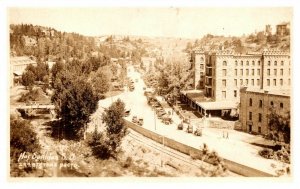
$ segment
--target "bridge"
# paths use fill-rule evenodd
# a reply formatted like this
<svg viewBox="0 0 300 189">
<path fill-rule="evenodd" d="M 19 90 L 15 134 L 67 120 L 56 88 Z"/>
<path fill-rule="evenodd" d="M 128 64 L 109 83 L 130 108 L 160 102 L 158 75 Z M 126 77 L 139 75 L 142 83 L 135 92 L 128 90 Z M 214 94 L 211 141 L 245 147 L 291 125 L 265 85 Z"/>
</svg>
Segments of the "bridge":
<svg viewBox="0 0 300 189">
<path fill-rule="evenodd" d="M 22 114 L 30 115 L 34 115 L 39 114 L 40 111 L 44 112 L 45 111 L 50 113 L 53 118 L 55 114 L 55 106 L 52 104 L 42 104 L 32 103 L 34 104 L 29 104 L 19 105 L 16 109 Z M 43 114 L 45 113 L 41 113 Z"/>
<path fill-rule="evenodd" d="M 16 108 L 18 109 L 29 110 L 29 109 L 33 110 L 34 109 L 41 109 L 54 110 L 55 108 L 56 107 L 52 104 L 33 104 L 31 105 L 21 105 Z"/>
</svg>

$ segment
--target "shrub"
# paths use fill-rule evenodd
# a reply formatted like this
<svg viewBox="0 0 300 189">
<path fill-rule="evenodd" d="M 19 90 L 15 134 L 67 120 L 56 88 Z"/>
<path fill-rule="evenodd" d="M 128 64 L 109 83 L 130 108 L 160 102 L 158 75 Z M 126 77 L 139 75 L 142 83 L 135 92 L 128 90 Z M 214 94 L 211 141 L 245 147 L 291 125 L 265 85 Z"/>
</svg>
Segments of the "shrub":
<svg viewBox="0 0 300 189">
<path fill-rule="evenodd" d="M 37 89 L 33 89 L 33 90 L 28 91 L 30 92 L 24 93 L 22 94 L 18 101 L 21 102 L 25 102 L 27 103 L 31 101 L 36 101 L 39 95 L 39 91 Z"/>
<path fill-rule="evenodd" d="M 272 159 L 274 155 L 274 154 L 273 150 L 266 148 L 263 149 L 259 151 L 259 155 L 263 157 L 268 159 Z"/>
<path fill-rule="evenodd" d="M 21 152 L 30 152 L 28 153 L 38 152 L 40 149 L 40 145 L 39 145 L 36 133 L 32 130 L 30 122 L 22 119 L 11 116 L 10 123 L 10 156 L 12 160 L 16 160 L 16 159 Z"/>
<path fill-rule="evenodd" d="M 22 119 L 11 116 L 10 121 L 10 149 L 11 171 L 11 175 L 14 176 L 24 176 L 25 171 L 26 172 L 30 172 L 33 170 L 30 168 L 24 168 L 19 169 L 17 164 L 20 154 L 24 152 L 29 153 L 38 153 L 40 150 L 40 146 L 36 134 L 32 129 L 29 121 L 23 120 Z"/>
</svg>

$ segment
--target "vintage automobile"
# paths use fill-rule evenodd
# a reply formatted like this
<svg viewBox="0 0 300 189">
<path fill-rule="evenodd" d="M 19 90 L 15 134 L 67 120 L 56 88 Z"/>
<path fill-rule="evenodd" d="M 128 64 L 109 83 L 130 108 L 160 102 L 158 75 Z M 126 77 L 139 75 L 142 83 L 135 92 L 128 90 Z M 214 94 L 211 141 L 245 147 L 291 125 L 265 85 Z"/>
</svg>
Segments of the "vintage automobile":
<svg viewBox="0 0 300 189">
<path fill-rule="evenodd" d="M 162 118 L 162 122 L 167 125 L 174 123 L 173 122 L 171 118 L 172 117 L 167 116 L 163 116 Z"/>
<path fill-rule="evenodd" d="M 143 125 L 143 118 L 139 118 L 137 124 L 141 126 Z"/>
<path fill-rule="evenodd" d="M 202 129 L 198 127 L 194 132 L 194 135 L 198 136 L 202 136 Z"/>
<path fill-rule="evenodd" d="M 183 130 L 183 123 L 182 122 L 178 124 L 177 129 L 179 130 Z"/>
<path fill-rule="evenodd" d="M 190 124 L 188 124 L 186 131 L 188 133 L 193 133 L 193 126 Z"/>
<path fill-rule="evenodd" d="M 128 111 L 125 111 L 124 116 L 127 117 L 130 115 L 130 110 L 126 110 Z"/>
<path fill-rule="evenodd" d="M 132 118 L 132 122 L 135 123 L 139 122 L 138 121 L 138 120 L 137 116 L 133 116 Z"/>
</svg>

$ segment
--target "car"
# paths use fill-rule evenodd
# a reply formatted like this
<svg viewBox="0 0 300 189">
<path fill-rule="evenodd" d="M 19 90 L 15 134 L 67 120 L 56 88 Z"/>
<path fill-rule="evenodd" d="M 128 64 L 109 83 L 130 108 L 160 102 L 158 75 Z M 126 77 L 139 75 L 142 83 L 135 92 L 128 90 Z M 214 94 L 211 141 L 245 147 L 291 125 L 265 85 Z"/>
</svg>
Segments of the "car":
<svg viewBox="0 0 300 189">
<path fill-rule="evenodd" d="M 177 129 L 179 130 L 183 130 L 183 123 L 182 122 L 178 124 Z"/>
<path fill-rule="evenodd" d="M 143 118 L 139 118 L 138 122 L 136 123 L 141 126 L 143 125 Z"/>
<path fill-rule="evenodd" d="M 125 111 L 124 116 L 127 117 L 130 115 L 130 110 L 126 110 L 128 111 Z"/>
<path fill-rule="evenodd" d="M 190 124 L 188 124 L 188 126 L 186 130 L 187 133 L 193 133 L 193 126 Z"/>
<path fill-rule="evenodd" d="M 158 119 L 162 119 L 163 116 L 166 115 L 166 112 L 159 112 L 157 115 Z"/>
<path fill-rule="evenodd" d="M 202 136 L 202 129 L 201 128 L 197 128 L 194 132 L 194 135 L 198 136 Z"/>
<path fill-rule="evenodd" d="M 138 120 L 137 116 L 133 116 L 132 118 L 132 122 L 135 123 L 139 122 L 138 121 Z"/>
<path fill-rule="evenodd" d="M 163 116 L 162 118 L 162 122 L 167 125 L 172 124 L 173 121 L 172 121 L 171 117 L 167 116 Z"/>
</svg>

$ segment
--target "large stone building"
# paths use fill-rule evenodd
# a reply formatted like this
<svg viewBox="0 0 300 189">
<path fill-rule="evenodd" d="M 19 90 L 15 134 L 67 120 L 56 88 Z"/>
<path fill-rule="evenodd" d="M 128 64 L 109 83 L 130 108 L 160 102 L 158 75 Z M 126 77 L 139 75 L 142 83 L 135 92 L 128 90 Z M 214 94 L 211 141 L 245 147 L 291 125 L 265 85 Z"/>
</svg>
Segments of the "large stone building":
<svg viewBox="0 0 300 189">
<path fill-rule="evenodd" d="M 269 131 L 268 126 L 268 118 L 267 116 L 270 112 L 270 108 L 273 106 L 278 114 L 285 114 L 290 111 L 290 91 L 288 90 L 275 91 L 257 90 L 246 88 L 242 88 L 240 91 L 241 100 L 240 107 L 240 112 L 239 119 L 241 123 L 241 129 L 246 132 L 254 133 L 259 134 L 268 134 Z"/>
<path fill-rule="evenodd" d="M 195 50 L 192 60 L 195 66 L 195 87 L 199 85 L 199 89 L 204 89 L 205 96 L 211 98 L 216 101 L 239 101 L 240 96 L 239 93 L 240 88 L 245 87 L 250 87 L 253 89 L 275 90 L 284 89 L 290 89 L 290 56 L 288 52 L 274 51 L 264 51 L 261 53 L 235 54 L 230 51 L 225 51 L 211 52 L 211 53 Z"/>
<path fill-rule="evenodd" d="M 291 81 L 290 80 L 291 75 L 290 68 L 290 56 L 288 52 L 276 51 L 265 51 L 258 53 L 237 54 L 230 51 L 224 51 L 206 52 L 196 48 L 191 55 L 191 61 L 195 68 L 195 89 L 199 89 L 203 91 L 204 97 L 201 97 L 202 101 L 191 99 L 187 99 L 193 108 L 197 109 L 204 115 L 209 115 L 220 116 L 225 112 L 236 112 L 240 102 L 240 88 L 248 87 L 254 90 L 264 90 L 268 91 L 281 90 L 289 90 Z M 189 97 L 183 93 L 182 96 Z"/>
<path fill-rule="evenodd" d="M 20 56 L 18 57 L 10 57 L 10 79 L 11 77 L 10 85 L 11 87 L 14 86 L 14 78 L 17 78 L 21 76 L 24 72 L 27 66 L 31 64 L 31 65 L 36 66 L 37 64 L 37 63 L 33 58 L 25 56 Z"/>
</svg>

